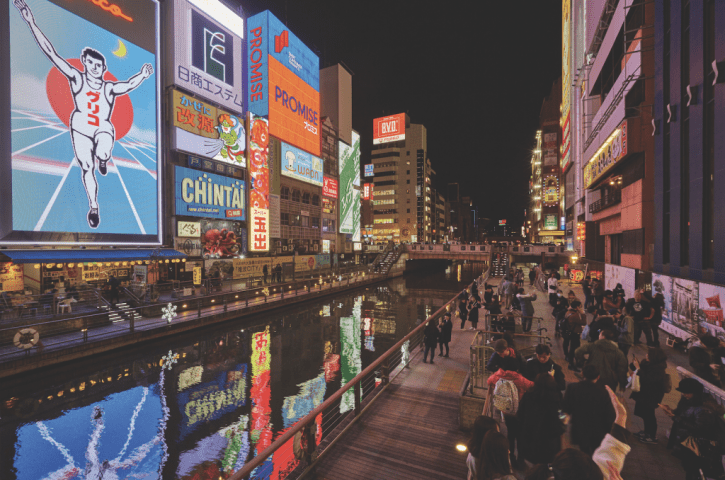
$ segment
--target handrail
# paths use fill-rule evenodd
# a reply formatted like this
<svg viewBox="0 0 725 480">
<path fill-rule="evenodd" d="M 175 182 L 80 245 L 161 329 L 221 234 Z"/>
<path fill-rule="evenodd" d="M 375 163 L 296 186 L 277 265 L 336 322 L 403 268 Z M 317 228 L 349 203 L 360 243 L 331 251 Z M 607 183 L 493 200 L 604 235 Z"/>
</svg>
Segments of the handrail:
<svg viewBox="0 0 725 480">
<path fill-rule="evenodd" d="M 703 385 L 705 390 L 712 395 L 719 404 L 725 406 L 725 391 L 708 382 L 695 374 L 691 372 L 680 366 L 678 366 L 676 370 L 680 377 L 693 378 L 699 382 Z"/>
<path fill-rule="evenodd" d="M 242 480 L 248 476 L 270 456 L 310 423 L 321 413 L 337 401 L 349 390 L 368 375 L 372 373 L 386 360 L 392 355 L 398 352 L 404 344 L 426 327 L 429 321 L 450 310 L 449 306 L 457 301 L 458 295 L 456 295 L 398 342 L 359 374 L 343 386 L 329 398 L 300 420 L 264 450 L 256 456 L 241 469 L 232 475 L 228 480 Z M 473 281 L 467 289 L 478 282 Z M 490 270 L 486 270 L 486 278 Z"/>
</svg>

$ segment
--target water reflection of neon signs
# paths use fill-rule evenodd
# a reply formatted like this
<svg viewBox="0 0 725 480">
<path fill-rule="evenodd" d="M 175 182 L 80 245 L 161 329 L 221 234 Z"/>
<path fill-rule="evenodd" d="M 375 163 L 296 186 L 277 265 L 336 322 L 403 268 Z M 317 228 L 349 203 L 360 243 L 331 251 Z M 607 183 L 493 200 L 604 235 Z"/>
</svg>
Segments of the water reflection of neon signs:
<svg viewBox="0 0 725 480">
<path fill-rule="evenodd" d="M 340 371 L 340 355 L 336 354 L 326 354 L 324 362 L 324 367 L 325 381 L 328 382 L 333 381 L 337 376 Z"/>
<path fill-rule="evenodd" d="M 232 412 L 237 408 L 246 404 L 246 386 L 247 364 L 240 364 L 232 371 L 219 373 L 213 381 L 198 385 L 178 394 L 177 398 L 183 421 L 180 428 L 180 439 L 184 438 L 198 427 L 199 423 L 217 419 L 226 413 Z"/>
<path fill-rule="evenodd" d="M 318 377 L 297 385 L 300 389 L 300 394 L 285 397 L 282 409 L 284 428 L 288 428 L 294 425 L 301 418 L 305 416 L 322 403 L 326 390 L 325 375 L 323 371 Z"/>
<path fill-rule="evenodd" d="M 375 351 L 374 342 L 374 326 L 373 322 L 371 318 L 363 318 L 363 326 L 365 337 L 364 342 L 364 346 L 366 350 L 373 352 Z"/>
<path fill-rule="evenodd" d="M 66 411 L 59 417 L 49 420 L 30 423 L 18 428 L 14 465 L 19 479 L 56 478 L 60 479 L 81 478 L 157 478 L 165 458 L 163 438 L 166 433 L 164 424 L 161 420 L 164 416 L 161 400 L 154 386 L 134 388 L 110 395 L 103 400 L 88 406 Z"/>
<path fill-rule="evenodd" d="M 341 335 L 341 359 L 342 385 L 346 384 L 361 372 L 361 343 L 360 339 L 361 311 L 362 301 L 361 297 L 357 297 L 354 302 L 352 317 L 341 317 L 340 321 L 341 325 L 340 329 Z M 344 413 L 353 409 L 355 400 L 354 393 L 354 389 L 349 389 L 342 395 L 340 406 L 340 413 Z"/>
<path fill-rule="evenodd" d="M 222 474 L 237 471 L 243 467 L 250 452 L 248 425 L 249 419 L 247 415 L 242 415 L 237 422 L 199 441 L 193 449 L 181 453 L 176 473 L 176 478 L 220 478 Z M 221 458 L 221 465 L 218 464 Z"/>
<path fill-rule="evenodd" d="M 331 312 L 330 305 L 323 305 L 322 310 L 322 315 L 325 316 L 330 316 L 331 314 Z"/>
<path fill-rule="evenodd" d="M 270 339 L 269 326 L 262 332 L 255 333 L 252 338 L 252 381 L 251 396 L 253 405 L 252 412 L 251 440 L 255 444 L 255 455 L 259 454 L 271 444 L 272 438 L 272 426 L 270 420 L 271 411 L 270 404 Z M 253 473 L 254 478 L 265 479 L 269 478 L 273 470 L 273 456 L 269 456 Z"/>
<path fill-rule="evenodd" d="M 185 389 L 200 383 L 202 379 L 203 367 L 201 366 L 194 366 L 184 370 L 179 374 L 178 381 L 178 391 L 181 391 Z"/>
</svg>

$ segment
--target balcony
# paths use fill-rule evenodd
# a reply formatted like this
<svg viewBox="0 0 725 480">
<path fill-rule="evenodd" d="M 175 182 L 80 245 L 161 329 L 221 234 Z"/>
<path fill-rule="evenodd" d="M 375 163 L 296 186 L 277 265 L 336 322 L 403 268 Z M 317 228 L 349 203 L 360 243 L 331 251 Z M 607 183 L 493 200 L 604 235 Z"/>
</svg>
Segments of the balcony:
<svg viewBox="0 0 725 480">
<path fill-rule="evenodd" d="M 589 213 L 596 213 L 601 211 L 611 206 L 621 202 L 621 190 L 616 190 L 608 195 L 604 196 L 598 200 L 589 205 Z"/>
</svg>

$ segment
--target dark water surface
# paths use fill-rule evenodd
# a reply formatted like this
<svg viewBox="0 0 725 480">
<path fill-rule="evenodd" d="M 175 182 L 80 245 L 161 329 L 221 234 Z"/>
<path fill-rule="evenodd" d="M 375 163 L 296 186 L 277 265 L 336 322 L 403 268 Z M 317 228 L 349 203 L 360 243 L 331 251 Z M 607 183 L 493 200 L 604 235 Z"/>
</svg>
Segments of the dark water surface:
<svg viewBox="0 0 725 480">
<path fill-rule="evenodd" d="M 470 263 L 436 271 L 418 272 L 369 287 L 180 336 L 4 381 L 0 391 L 0 479 L 157 479 L 218 479 L 228 477 L 352 378 L 481 273 L 482 264 Z M 294 466 L 291 451 L 276 454 L 265 463 L 268 478 L 278 479 L 279 473 Z M 353 409 L 352 391 L 340 400 L 340 413 Z M 318 426 L 327 420 L 319 417 Z"/>
</svg>

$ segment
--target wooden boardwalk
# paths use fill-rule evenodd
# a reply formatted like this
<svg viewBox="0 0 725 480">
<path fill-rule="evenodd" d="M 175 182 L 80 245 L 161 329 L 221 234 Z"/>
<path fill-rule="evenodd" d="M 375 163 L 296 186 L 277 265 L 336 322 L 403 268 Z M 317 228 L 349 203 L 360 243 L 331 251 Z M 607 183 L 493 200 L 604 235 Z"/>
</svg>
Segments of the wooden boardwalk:
<svg viewBox="0 0 725 480">
<path fill-rule="evenodd" d="M 310 478 L 325 480 L 348 479 L 401 479 L 405 480 L 434 479 L 465 479 L 467 474 L 466 455 L 455 450 L 456 443 L 467 442 L 468 434 L 458 429 L 459 394 L 468 369 L 469 346 L 475 332 L 459 329 L 454 321 L 450 358 L 436 357 L 434 365 L 424 364 L 419 349 L 411 362 L 411 368 L 402 372 L 376 402 L 370 407 L 339 443 L 333 446 L 317 465 Z"/>
</svg>

